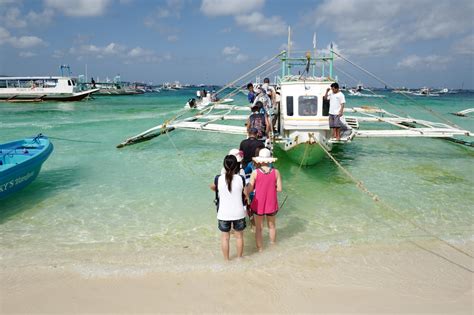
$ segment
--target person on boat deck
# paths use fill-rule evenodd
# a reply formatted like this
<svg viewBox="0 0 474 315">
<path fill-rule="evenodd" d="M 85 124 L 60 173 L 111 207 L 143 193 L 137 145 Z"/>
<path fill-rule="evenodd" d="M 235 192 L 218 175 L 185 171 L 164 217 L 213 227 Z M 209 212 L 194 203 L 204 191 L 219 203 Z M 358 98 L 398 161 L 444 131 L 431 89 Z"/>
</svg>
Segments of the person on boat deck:
<svg viewBox="0 0 474 315">
<path fill-rule="evenodd" d="M 275 109 L 274 106 L 276 105 L 276 93 L 275 89 L 271 86 L 270 85 L 270 79 L 268 78 L 264 78 L 264 83 L 261 88 L 262 92 L 263 91 L 269 96 L 271 103 L 270 107 L 273 107 L 273 109 Z"/>
<path fill-rule="evenodd" d="M 264 145 L 262 141 L 258 140 L 257 139 L 258 130 L 255 128 L 250 128 L 248 131 L 248 138 L 244 140 L 241 141 L 239 149 L 243 152 L 243 157 L 242 166 L 245 171 L 246 174 L 252 172 L 247 170 L 248 165 L 256 155 L 256 149 L 259 148 L 264 148 Z"/>
<path fill-rule="evenodd" d="M 218 207 L 217 211 L 218 227 L 221 232 L 221 249 L 225 260 L 229 261 L 229 247 L 230 231 L 232 227 L 235 231 L 237 252 L 237 257 L 242 257 L 244 244 L 243 232 L 246 227 L 246 223 L 245 218 L 247 214 L 244 205 L 245 199 L 248 199 L 246 192 L 243 178 L 238 174 L 239 164 L 234 155 L 227 155 L 224 159 L 224 163 L 225 174 L 218 176 L 210 187 L 213 190 L 217 192 L 218 198 Z"/>
<path fill-rule="evenodd" d="M 272 157 L 270 150 L 264 148 L 259 151 L 259 155 L 252 160 L 259 165 L 255 171 L 253 171 L 247 189 L 247 193 L 253 192 L 255 189 L 255 194 L 250 205 L 251 210 L 254 215 L 256 215 L 255 222 L 255 231 L 256 245 L 259 252 L 263 251 L 263 237 L 262 233 L 264 216 L 266 219 L 269 231 L 270 241 L 273 245 L 276 241 L 276 215 L 279 209 L 278 203 L 277 192 L 282 192 L 282 182 L 280 172 L 275 168 L 268 165 L 274 162 L 278 159 Z"/>
<path fill-rule="evenodd" d="M 246 124 L 247 128 L 247 132 L 249 132 L 251 128 L 257 129 L 257 139 L 262 141 L 266 140 L 266 138 L 271 132 L 271 123 L 267 114 L 260 111 L 263 106 L 262 102 L 256 102 L 251 108 L 252 113 L 247 120 Z"/>
<path fill-rule="evenodd" d="M 248 83 L 247 86 L 248 91 L 249 91 L 247 96 L 249 103 L 252 103 L 253 105 L 256 95 L 253 84 L 252 83 Z"/>
<path fill-rule="evenodd" d="M 345 103 L 345 97 L 343 93 L 339 89 L 338 83 L 332 83 L 330 88 L 327 89 L 325 94 L 323 98 L 326 100 L 329 99 L 330 103 L 329 110 L 329 125 L 332 131 L 332 137 L 339 141 L 340 139 L 340 130 L 342 126 L 341 118 L 343 114 Z"/>
<path fill-rule="evenodd" d="M 242 162 L 244 154 L 245 153 L 238 149 L 231 149 L 228 154 L 228 155 L 232 155 L 235 156 L 239 165 L 239 170 L 238 174 L 244 177 L 244 179 L 246 175 L 242 166 Z M 221 170 L 221 175 L 225 175 L 226 170 L 225 170 L 224 166 Z"/>
<path fill-rule="evenodd" d="M 94 79 L 93 78 L 92 76 L 91 79 L 91 83 L 93 88 L 97 87 L 96 86 L 96 83 Z"/>
</svg>

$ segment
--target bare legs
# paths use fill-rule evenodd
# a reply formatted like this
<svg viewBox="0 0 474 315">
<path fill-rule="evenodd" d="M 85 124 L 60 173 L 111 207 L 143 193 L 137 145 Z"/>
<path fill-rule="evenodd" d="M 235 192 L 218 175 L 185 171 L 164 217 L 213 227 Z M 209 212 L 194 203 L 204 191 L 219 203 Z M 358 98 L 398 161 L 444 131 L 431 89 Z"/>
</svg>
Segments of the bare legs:
<svg viewBox="0 0 474 315">
<path fill-rule="evenodd" d="M 244 240 L 243 237 L 243 231 L 236 231 L 235 235 L 236 239 L 237 255 L 238 258 L 241 258 L 243 255 Z"/>
<path fill-rule="evenodd" d="M 268 216 L 266 217 L 267 221 L 267 225 L 269 230 L 270 243 L 272 244 L 275 244 L 276 240 L 276 220 L 275 216 Z"/>
<path fill-rule="evenodd" d="M 256 225 L 255 230 L 256 246 L 258 251 L 261 252 L 263 249 L 263 238 L 262 234 L 263 226 L 263 216 L 255 216 L 255 223 Z"/>
<path fill-rule="evenodd" d="M 340 139 L 340 128 L 331 128 L 332 130 L 332 138 L 334 138 L 339 141 Z"/>
<path fill-rule="evenodd" d="M 255 216 L 256 226 L 255 234 L 257 250 L 260 252 L 263 250 L 263 221 L 264 217 L 262 216 Z M 276 217 L 274 216 L 266 216 L 267 221 L 267 225 L 269 230 L 270 243 L 275 245 L 276 239 Z"/>
<path fill-rule="evenodd" d="M 222 232 L 221 237 L 221 247 L 224 258 L 224 260 L 229 261 L 229 247 L 230 233 L 228 232 Z M 236 242 L 237 252 L 237 257 L 241 258 L 243 255 L 244 242 L 243 235 L 243 231 L 235 231 Z"/>
<path fill-rule="evenodd" d="M 229 261 L 229 245 L 230 233 L 228 232 L 222 232 L 221 237 L 221 247 L 224 258 L 224 260 Z"/>
</svg>

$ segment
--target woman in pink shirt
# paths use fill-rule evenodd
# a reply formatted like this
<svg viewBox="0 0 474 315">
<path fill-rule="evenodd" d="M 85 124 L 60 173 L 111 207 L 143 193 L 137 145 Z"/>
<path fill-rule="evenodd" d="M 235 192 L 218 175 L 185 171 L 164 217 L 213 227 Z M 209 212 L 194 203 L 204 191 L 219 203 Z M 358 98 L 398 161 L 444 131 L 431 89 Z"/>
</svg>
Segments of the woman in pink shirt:
<svg viewBox="0 0 474 315">
<path fill-rule="evenodd" d="M 271 245 L 276 242 L 276 215 L 278 211 L 278 205 L 277 192 L 282 192 L 282 183 L 279 171 L 269 165 L 278 159 L 271 157 L 271 152 L 266 148 L 259 151 L 259 156 L 253 158 L 254 162 L 258 164 L 258 168 L 252 172 L 248 188 L 248 194 L 254 190 L 255 190 L 255 195 L 251 203 L 250 207 L 252 211 L 256 216 L 256 228 L 255 232 L 256 236 L 256 245 L 259 252 L 263 250 L 263 238 L 262 233 L 264 216 L 266 216 Z"/>
</svg>

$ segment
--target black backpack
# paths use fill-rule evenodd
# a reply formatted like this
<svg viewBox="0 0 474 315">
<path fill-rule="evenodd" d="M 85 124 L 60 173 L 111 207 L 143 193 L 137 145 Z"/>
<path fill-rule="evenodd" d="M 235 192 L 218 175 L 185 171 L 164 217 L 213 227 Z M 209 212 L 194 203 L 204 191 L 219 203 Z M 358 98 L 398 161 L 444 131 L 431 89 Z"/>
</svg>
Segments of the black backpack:
<svg viewBox="0 0 474 315">
<path fill-rule="evenodd" d="M 219 201 L 218 184 L 218 180 L 221 175 L 217 175 L 214 179 L 214 184 L 216 188 L 215 193 L 215 197 L 214 202 L 216 206 L 216 210 L 218 213 L 219 207 Z M 245 188 L 246 184 L 246 182 L 244 176 L 240 175 L 241 178 L 243 183 L 243 188 Z M 244 205 L 246 204 L 245 199 L 246 201 L 243 191 L 242 192 L 242 200 Z"/>
<path fill-rule="evenodd" d="M 266 119 L 265 114 L 261 113 L 254 113 L 249 116 L 249 122 L 250 124 L 249 129 L 253 128 L 257 129 L 257 138 L 260 139 L 266 136 Z"/>
</svg>

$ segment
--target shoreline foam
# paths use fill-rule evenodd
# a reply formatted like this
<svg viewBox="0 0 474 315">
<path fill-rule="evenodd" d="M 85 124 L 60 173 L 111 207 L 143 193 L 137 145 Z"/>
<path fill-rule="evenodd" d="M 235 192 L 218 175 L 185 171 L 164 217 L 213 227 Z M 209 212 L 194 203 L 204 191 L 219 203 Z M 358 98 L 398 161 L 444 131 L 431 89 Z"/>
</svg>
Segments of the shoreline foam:
<svg viewBox="0 0 474 315">
<path fill-rule="evenodd" d="M 469 314 L 473 313 L 473 274 L 408 242 L 402 245 L 333 247 L 326 251 L 305 252 L 290 257 L 281 252 L 272 265 L 259 268 L 247 263 L 252 257 L 232 261 L 212 271 L 157 272 L 152 270 L 134 274 L 133 269 L 124 269 L 122 273 L 97 274 L 88 276 L 69 266 L 31 267 L 26 269 L 4 268 L 1 272 L 1 312 L 5 314 L 20 313 L 170 313 L 186 312 L 199 313 L 310 313 L 320 312 L 343 313 L 414 313 Z M 441 255 L 472 269 L 472 260 L 437 242 L 426 241 L 421 244 L 426 249 Z M 471 254 L 474 250 L 474 243 L 470 242 L 462 247 Z M 280 252 L 280 248 L 276 247 L 267 251 Z"/>
</svg>

